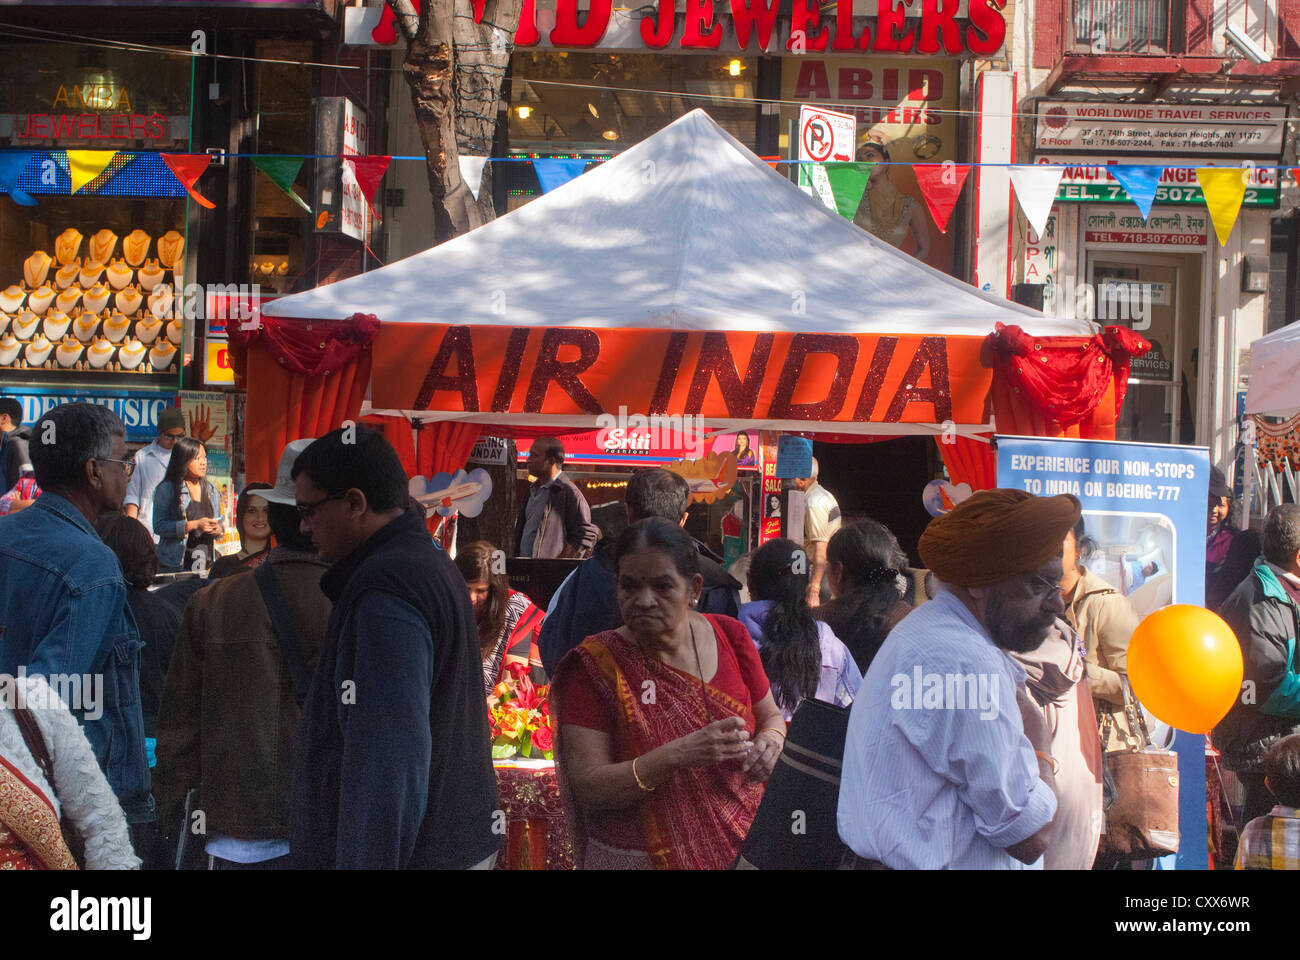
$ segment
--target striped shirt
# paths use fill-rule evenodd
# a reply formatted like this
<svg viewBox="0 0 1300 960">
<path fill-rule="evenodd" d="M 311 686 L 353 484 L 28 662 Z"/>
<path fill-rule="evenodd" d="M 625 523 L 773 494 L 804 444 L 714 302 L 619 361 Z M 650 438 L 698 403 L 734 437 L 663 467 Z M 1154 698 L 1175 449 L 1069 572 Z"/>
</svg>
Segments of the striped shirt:
<svg viewBox="0 0 1300 960">
<path fill-rule="evenodd" d="M 1300 812 L 1295 808 L 1277 805 L 1266 815 L 1251 820 L 1243 829 L 1234 865 L 1236 870 L 1300 870 Z"/>
<path fill-rule="evenodd" d="M 993 644 L 985 630 L 961 601 L 946 591 L 909 614 L 889 635 L 869 667 L 851 711 L 845 749 L 837 820 L 841 839 L 860 856 L 899 869 L 1041 869 L 1042 859 L 1025 866 L 1004 849 L 1027 839 L 1052 820 L 1058 806 L 1054 792 L 1040 777 L 1033 747 L 1024 734 L 1015 692 L 1027 680 L 1023 668 Z"/>
</svg>

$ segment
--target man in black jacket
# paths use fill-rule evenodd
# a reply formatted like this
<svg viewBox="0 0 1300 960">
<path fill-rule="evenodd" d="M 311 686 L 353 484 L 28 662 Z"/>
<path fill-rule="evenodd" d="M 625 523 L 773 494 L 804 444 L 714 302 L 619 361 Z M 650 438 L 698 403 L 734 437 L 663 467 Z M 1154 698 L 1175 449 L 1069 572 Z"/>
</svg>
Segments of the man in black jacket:
<svg viewBox="0 0 1300 960">
<path fill-rule="evenodd" d="M 1300 667 L 1296 663 L 1294 650 L 1300 624 L 1300 505 L 1286 504 L 1274 508 L 1265 519 L 1261 534 L 1263 556 L 1258 558 L 1252 571 L 1227 598 L 1218 612 L 1233 630 L 1242 648 L 1245 681 L 1241 695 L 1212 733 L 1213 744 L 1223 753 L 1225 765 L 1236 773 L 1246 790 L 1245 821 L 1267 814 L 1274 803 L 1264 782 L 1263 755 L 1273 743 L 1300 730 Z"/>
<path fill-rule="evenodd" d="M 616 599 L 611 543 L 602 541 L 594 556 L 584 561 L 562 585 L 553 599 L 539 637 L 539 649 L 547 676 L 553 675 L 562 657 L 590 635 L 622 626 L 622 619 Z M 646 467 L 633 473 L 626 488 L 625 503 L 629 524 L 651 517 L 659 517 L 681 525 L 685 524 L 690 503 L 690 486 L 682 476 L 663 469 Z M 736 617 L 738 613 L 740 583 L 728 574 L 717 557 L 695 540 L 704 585 L 696 609 L 699 613 L 710 613 Z"/>
<path fill-rule="evenodd" d="M 325 640 L 306 701 L 295 749 L 290 831 L 291 856 L 302 868 L 490 868 L 502 839 L 493 829 L 498 802 L 474 615 L 462 576 L 427 532 L 422 511 L 408 509 L 408 480 L 395 451 L 379 433 L 349 426 L 315 441 L 291 468 L 301 525 L 330 567 L 320 585 L 333 604 Z"/>
<path fill-rule="evenodd" d="M 599 530 L 591 521 L 590 508 L 581 492 L 562 471 L 565 454 L 564 448 L 558 439 L 550 437 L 534 440 L 526 466 L 530 474 L 536 478 L 517 520 L 515 531 L 516 556 L 527 558 L 588 558 L 599 535 Z"/>
</svg>

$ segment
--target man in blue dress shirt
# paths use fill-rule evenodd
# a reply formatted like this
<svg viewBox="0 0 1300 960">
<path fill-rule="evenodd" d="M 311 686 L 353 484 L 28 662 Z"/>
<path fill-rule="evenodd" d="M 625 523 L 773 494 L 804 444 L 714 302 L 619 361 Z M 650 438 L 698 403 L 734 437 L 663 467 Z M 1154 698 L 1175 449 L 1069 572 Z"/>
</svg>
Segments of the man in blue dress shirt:
<svg viewBox="0 0 1300 960">
<path fill-rule="evenodd" d="M 1040 857 L 1051 841 L 1057 802 L 1050 734 L 1040 711 L 1028 697 L 1025 670 L 1007 654 L 1037 649 L 1064 608 L 1059 589 L 1062 541 L 1080 515 L 1079 502 L 1072 496 L 1041 498 L 1015 490 L 981 491 L 929 525 L 918 544 L 922 559 L 945 588 L 937 597 L 910 613 L 888 636 L 866 674 L 850 715 L 837 817 L 840 836 L 869 869 L 1040 869 Z"/>
</svg>

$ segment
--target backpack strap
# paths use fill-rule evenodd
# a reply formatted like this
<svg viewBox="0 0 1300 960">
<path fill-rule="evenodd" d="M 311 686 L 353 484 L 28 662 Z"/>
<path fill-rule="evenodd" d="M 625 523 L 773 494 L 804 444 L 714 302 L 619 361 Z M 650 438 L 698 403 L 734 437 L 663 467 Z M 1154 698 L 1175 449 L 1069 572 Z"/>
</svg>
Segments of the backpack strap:
<svg viewBox="0 0 1300 960">
<path fill-rule="evenodd" d="M 253 576 L 267 608 L 282 658 L 289 671 L 293 690 L 297 704 L 301 708 L 305 701 L 310 683 L 310 675 L 300 656 L 294 626 L 281 591 L 270 564 L 264 562 L 253 571 Z"/>
</svg>

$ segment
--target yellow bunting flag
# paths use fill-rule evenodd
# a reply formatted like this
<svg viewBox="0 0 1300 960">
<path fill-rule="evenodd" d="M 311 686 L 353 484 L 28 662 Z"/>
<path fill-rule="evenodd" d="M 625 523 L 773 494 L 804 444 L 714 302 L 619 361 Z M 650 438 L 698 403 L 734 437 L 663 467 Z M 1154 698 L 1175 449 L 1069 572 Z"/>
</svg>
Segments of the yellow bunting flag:
<svg viewBox="0 0 1300 960">
<path fill-rule="evenodd" d="M 111 150 L 67 150 L 66 154 L 68 160 L 72 194 L 76 194 L 80 189 L 100 175 L 112 161 L 118 151 Z"/>
<path fill-rule="evenodd" d="M 1221 246 L 1226 244 L 1235 224 L 1244 198 L 1249 169 L 1222 167 L 1196 168 L 1196 175 L 1204 195 L 1204 199 Z"/>
</svg>

